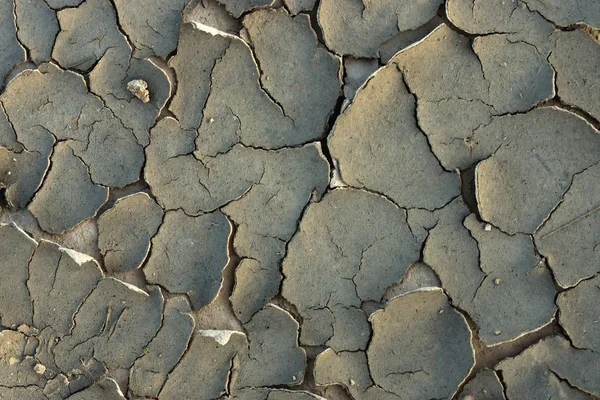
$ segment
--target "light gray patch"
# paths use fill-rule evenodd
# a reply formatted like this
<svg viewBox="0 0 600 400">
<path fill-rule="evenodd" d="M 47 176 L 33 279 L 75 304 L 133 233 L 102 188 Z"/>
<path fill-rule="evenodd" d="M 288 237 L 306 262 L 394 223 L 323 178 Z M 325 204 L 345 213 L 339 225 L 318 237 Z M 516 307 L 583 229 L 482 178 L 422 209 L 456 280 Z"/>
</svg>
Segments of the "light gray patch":
<svg viewBox="0 0 600 400">
<path fill-rule="evenodd" d="M 239 18 L 243 14 L 255 8 L 268 6 L 272 4 L 275 0 L 216 0 L 220 3 L 225 6 L 226 10 L 236 18 Z"/>
<path fill-rule="evenodd" d="M 130 373 L 129 388 L 134 395 L 142 397 L 157 397 L 169 374 L 183 355 L 187 348 L 194 328 L 194 321 L 190 314 L 191 309 L 187 300 L 183 297 L 173 297 L 166 300 L 162 326 L 156 335 L 144 350 L 143 355 L 135 361 Z"/>
<path fill-rule="evenodd" d="M 92 0 L 86 1 L 76 8 L 68 8 L 58 12 L 58 20 L 61 27 L 54 46 L 52 56 L 63 68 L 86 72 L 102 57 L 109 48 L 126 44 L 125 38 L 118 29 L 115 11 L 110 0 Z"/>
<path fill-rule="evenodd" d="M 349 1 L 341 0 L 324 0 L 320 2 L 318 13 L 318 22 L 321 27 L 327 47 L 331 49 L 338 54 L 345 54 L 360 57 L 376 57 L 379 46 L 400 32 L 414 29 L 428 22 L 436 13 L 443 1 L 439 0 L 429 1 L 395 1 L 353 0 Z"/>
<path fill-rule="evenodd" d="M 355 352 L 336 352 L 332 349 L 328 348 L 316 358 L 314 374 L 317 385 L 322 386 L 327 386 L 337 384 L 344 386 L 355 399 L 364 398 L 366 390 L 374 384 L 370 376 L 367 357 L 365 352 L 361 351 Z"/>
<path fill-rule="evenodd" d="M 284 297 L 296 306 L 301 315 L 307 315 L 309 319 L 322 318 L 311 314 L 315 310 L 327 308 L 334 314 L 332 324 L 335 329 L 336 310 L 341 311 L 339 318 L 343 319 L 344 310 L 351 307 L 358 308 L 363 301 L 380 301 L 387 287 L 397 282 L 407 269 L 419 257 L 419 246 L 406 224 L 404 212 L 382 197 L 355 189 L 338 189 L 324 196 L 321 202 L 310 205 L 301 221 L 298 234 L 292 238 L 288 246 L 288 254 L 283 263 L 284 280 L 282 293 Z M 324 345 L 323 339 L 346 345 L 352 343 L 351 348 L 363 347 L 365 329 L 357 325 L 334 332 L 330 324 L 316 325 L 312 324 L 311 329 L 303 333 L 302 342 L 311 345 Z M 338 310 L 335 305 L 343 307 Z"/>
<path fill-rule="evenodd" d="M 598 120 L 600 119 L 600 99 L 598 92 L 600 85 L 600 73 L 597 67 L 600 56 L 600 45 L 584 31 L 578 29 L 570 32 L 561 32 L 557 36 L 556 47 L 548 59 L 556 71 L 556 82 L 560 99 L 567 104 L 580 108 Z"/>
<path fill-rule="evenodd" d="M 115 0 L 116 11 L 122 28 L 135 49 L 134 55 L 138 58 L 142 58 L 151 56 L 166 57 L 176 48 L 179 32 L 179 28 L 182 22 L 182 12 L 186 4 L 186 0 L 161 0 L 157 1 L 143 0 Z"/>
<path fill-rule="evenodd" d="M 600 370 L 596 367 L 600 361 L 599 355 L 589 350 L 581 350 L 571 347 L 568 341 L 560 336 L 553 336 L 545 339 L 528 348 L 516 357 L 503 360 L 497 365 L 495 369 L 502 372 L 507 398 L 549 398 L 553 397 L 558 398 L 582 400 L 591 398 L 588 394 L 598 397 L 600 393 Z"/>
<path fill-rule="evenodd" d="M 577 24 L 584 24 L 593 28 L 600 29 L 600 3 L 592 0 L 523 0 L 531 10 L 537 11 L 546 18 L 561 26 L 567 26 Z"/>
<path fill-rule="evenodd" d="M 171 82 L 165 72 L 151 61 L 147 59 L 142 60 L 131 56 L 131 48 L 124 43 L 117 47 L 108 49 L 99 62 L 90 73 L 90 90 L 101 97 L 114 114 L 123 124 L 127 128 L 132 130 L 138 143 L 146 147 L 149 143 L 149 129 L 154 126 L 155 122 L 171 95 Z M 146 82 L 150 101 L 144 102 L 135 97 L 128 89 L 128 82 L 141 79 Z"/>
<path fill-rule="evenodd" d="M 542 223 L 556 206 L 569 186 L 573 175 L 600 161 L 600 137 L 599 132 L 581 118 L 570 112 L 551 107 L 542 107 L 522 115 L 508 116 L 497 118 L 483 129 L 477 132 L 475 140 L 481 138 L 491 144 L 495 141 L 502 145 L 490 157 L 478 164 L 476 171 L 476 194 L 482 219 L 510 234 L 519 233 L 533 233 Z M 518 133 L 526 131 L 530 132 L 526 136 Z M 498 139 L 483 139 L 487 136 Z"/>
<path fill-rule="evenodd" d="M 5 78 L 13 68 L 15 66 L 26 59 L 26 52 L 17 39 L 17 34 L 16 23 L 14 13 L 14 1 L 3 1 L 0 5 L 0 36 L 3 38 L 0 42 L 0 83 L 3 83 Z"/>
<path fill-rule="evenodd" d="M 431 152 L 426 135 L 419 129 L 415 116 L 416 100 L 407 89 L 402 73 L 398 70 L 396 65 L 392 63 L 378 71 L 358 93 L 352 105 L 338 118 L 328 142 L 331 155 L 339 164 L 341 179 L 350 186 L 372 190 L 387 196 L 401 206 L 410 208 L 415 207 L 431 209 L 443 206 L 459 194 L 458 176 L 443 170 L 438 161 Z"/>
<path fill-rule="evenodd" d="M 438 398 L 451 398 L 474 365 L 474 350 L 471 343 L 471 333 L 463 316 L 453 309 L 441 288 L 423 291 L 416 291 L 393 299 L 385 309 L 372 314 L 370 318 L 374 332 L 367 354 L 371 375 L 375 384 L 384 390 L 407 399 Z M 449 370 L 448 365 L 454 366 Z"/>
<path fill-rule="evenodd" d="M 463 388 L 458 399 L 461 400 L 506 400 L 503 391 L 503 387 L 495 371 L 487 369 L 483 369 L 476 374 Z"/>
<path fill-rule="evenodd" d="M 227 264 L 229 259 L 227 246 L 231 228 L 230 224 L 226 217 L 219 211 L 194 217 L 186 215 L 182 210 L 167 212 L 160 230 L 152 240 L 152 254 L 143 270 L 148 282 L 159 284 L 174 293 L 184 293 L 189 296 L 193 309 L 197 310 L 210 303 L 218 293 L 222 280 L 222 271 Z"/>
<path fill-rule="evenodd" d="M 115 205 L 98 219 L 98 227 L 99 231 L 98 244 L 104 259 L 104 264 L 107 269 L 113 271 L 122 271 L 136 269 L 140 267 L 148 255 L 151 240 L 157 232 L 163 220 L 163 210 L 145 193 L 138 193 L 118 200 Z"/>
<path fill-rule="evenodd" d="M 450 21 L 462 30 L 475 35 L 486 35 L 494 33 L 503 33 L 512 42 L 522 41 L 534 45 L 546 56 L 552 48 L 553 42 L 551 35 L 554 31 L 554 26 L 538 13 L 529 9 L 526 3 L 520 0 L 509 1 L 448 0 L 446 4 L 446 12 Z"/>
<path fill-rule="evenodd" d="M 546 55 L 539 53 L 535 46 L 524 42 L 514 42 L 506 35 L 490 35 L 476 38 L 473 43 L 473 49 L 481 61 L 485 79 L 489 82 L 489 102 L 497 113 L 508 113 L 523 112 L 546 100 L 554 97 L 554 71 L 546 59 Z"/>
<path fill-rule="evenodd" d="M 107 368 L 130 368 L 138 357 L 142 355 L 146 346 L 156 334 L 160 327 L 163 296 L 158 288 L 153 288 L 150 294 L 113 278 L 104 278 L 85 299 L 75 314 L 73 329 L 69 336 L 64 337 L 54 348 L 57 366 L 63 371 L 78 369 L 85 370 L 84 366 L 92 360 L 102 363 Z"/>
<path fill-rule="evenodd" d="M 41 228 L 47 232 L 57 234 L 72 228 L 79 223 L 95 215 L 97 211 L 108 198 L 108 191 L 105 187 L 94 184 L 90 178 L 88 168 L 74 153 L 70 146 L 65 143 L 58 143 L 51 158 L 52 168 L 48 173 L 43 185 L 29 205 L 29 209 L 37 219 Z"/>
<path fill-rule="evenodd" d="M 33 254 L 36 247 L 37 243 L 25 233 L 15 226 L 8 225 L 0 226 L 0 251 L 3 255 L 0 259 L 0 269 L 4 277 L 0 281 L 0 322 L 2 326 L 9 327 L 15 327 L 22 324 L 27 324 L 31 325 L 33 312 L 32 308 L 31 299 L 27 287 L 27 280 L 29 277 L 28 264 Z"/>
<path fill-rule="evenodd" d="M 183 11 L 183 22 L 185 23 L 193 21 L 219 30 L 231 34 L 236 34 L 240 31 L 241 23 L 226 11 L 225 7 L 216 0 L 191 0 Z"/>
<path fill-rule="evenodd" d="M 402 71 L 407 84 L 410 89 L 419 100 L 434 101 L 455 98 L 466 100 L 479 100 L 488 104 L 489 83 L 485 80 L 479 59 L 473 52 L 469 38 L 457 33 L 444 24 L 441 25 L 417 45 L 410 47 L 399 53 L 391 59 L 390 65 L 397 64 Z"/>
<path fill-rule="evenodd" d="M 353 99 L 358 89 L 366 82 L 370 75 L 374 73 L 379 67 L 378 59 L 358 59 L 349 57 L 344 59 L 344 71 L 345 75 L 344 80 L 344 96 L 348 99 Z"/>
<path fill-rule="evenodd" d="M 282 0 L 288 10 L 290 11 L 291 15 L 296 15 L 301 12 L 305 11 L 309 11 L 314 9 L 317 0 Z"/>
<path fill-rule="evenodd" d="M 535 233 L 535 242 L 540 253 L 545 256 L 558 284 L 564 288 L 573 286 L 583 279 L 589 278 L 600 272 L 599 256 L 600 252 L 600 212 L 599 192 L 600 188 L 600 164 L 595 164 L 582 172 L 573 176 L 571 185 L 555 209 L 550 213 L 549 217 Z"/>
<path fill-rule="evenodd" d="M 246 337 L 243 333 L 231 331 L 200 331 L 196 332 L 188 350 L 176 367 L 169 375 L 164 387 L 160 393 L 159 398 L 166 400 L 175 400 L 193 398 L 214 399 L 226 394 L 228 389 L 235 357 L 241 352 L 246 351 L 248 344 Z M 207 360 L 204 362 L 197 362 L 200 360 Z"/>
<path fill-rule="evenodd" d="M 600 277 L 593 278 L 582 282 L 572 289 L 559 294 L 557 301 L 559 309 L 559 321 L 565 330 L 575 347 L 579 349 L 588 349 L 595 352 L 600 352 L 600 338 L 597 333 L 597 329 L 600 317 L 600 313 L 595 305 L 600 297 Z"/>
<path fill-rule="evenodd" d="M 108 400 L 126 400 L 118 385 L 112 378 L 104 378 L 87 389 L 68 397 L 68 400 L 95 400 L 99 399 Z"/>
<path fill-rule="evenodd" d="M 249 345 L 247 355 L 243 354 L 237 359 L 235 364 L 237 372 L 231 383 L 233 390 L 249 387 L 264 387 L 280 385 L 297 385 L 303 381 L 306 364 L 306 355 L 304 349 L 298 346 L 298 333 L 299 325 L 288 312 L 272 304 L 268 304 L 260 311 L 256 313 L 253 317 L 244 327 L 248 333 L 248 341 Z"/>
<path fill-rule="evenodd" d="M 50 61 L 52 56 L 52 49 L 54 45 L 54 41 L 59 31 L 59 26 L 56 14 L 48 5 L 44 0 L 15 0 L 15 7 L 18 25 L 18 29 L 17 33 L 19 40 L 29 51 L 31 61 L 37 64 Z"/>
<path fill-rule="evenodd" d="M 39 244 L 29 263 L 29 278 L 27 284 L 31 296 L 33 313 L 33 323 L 39 330 L 49 327 L 60 336 L 67 336 L 73 328 L 73 319 L 76 312 L 83 301 L 96 286 L 104 276 L 96 260 L 86 255 L 62 248 L 54 243 L 42 240 Z"/>
</svg>

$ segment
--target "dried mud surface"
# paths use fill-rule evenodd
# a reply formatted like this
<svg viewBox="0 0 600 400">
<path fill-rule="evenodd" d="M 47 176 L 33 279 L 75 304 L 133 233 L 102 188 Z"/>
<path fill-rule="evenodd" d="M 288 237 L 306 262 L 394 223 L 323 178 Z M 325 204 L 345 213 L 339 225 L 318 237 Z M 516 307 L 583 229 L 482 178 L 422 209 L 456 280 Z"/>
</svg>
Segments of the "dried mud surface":
<svg viewBox="0 0 600 400">
<path fill-rule="evenodd" d="M 13 400 L 275 400 L 600 399 L 600 39 L 600 1 L 589 0 L 0 0 L 0 399 Z"/>
</svg>

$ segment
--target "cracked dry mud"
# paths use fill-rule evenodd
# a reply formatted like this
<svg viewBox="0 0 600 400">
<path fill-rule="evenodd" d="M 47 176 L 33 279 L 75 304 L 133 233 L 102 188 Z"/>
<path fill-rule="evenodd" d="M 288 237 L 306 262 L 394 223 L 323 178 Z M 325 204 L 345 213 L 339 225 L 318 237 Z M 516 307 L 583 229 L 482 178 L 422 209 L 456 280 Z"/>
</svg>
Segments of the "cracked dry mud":
<svg viewBox="0 0 600 400">
<path fill-rule="evenodd" d="M 0 400 L 269 400 L 600 399 L 600 2 L 591 0 L 0 0 Z"/>
</svg>

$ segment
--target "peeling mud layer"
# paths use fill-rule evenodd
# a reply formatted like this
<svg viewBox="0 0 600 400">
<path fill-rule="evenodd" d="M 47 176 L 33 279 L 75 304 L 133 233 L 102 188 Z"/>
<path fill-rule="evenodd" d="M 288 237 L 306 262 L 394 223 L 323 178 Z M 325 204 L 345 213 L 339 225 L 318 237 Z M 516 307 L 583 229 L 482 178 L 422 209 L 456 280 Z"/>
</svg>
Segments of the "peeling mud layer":
<svg viewBox="0 0 600 400">
<path fill-rule="evenodd" d="M 0 0 L 0 400 L 432 400 L 600 399 L 600 1 L 589 0 Z"/>
</svg>

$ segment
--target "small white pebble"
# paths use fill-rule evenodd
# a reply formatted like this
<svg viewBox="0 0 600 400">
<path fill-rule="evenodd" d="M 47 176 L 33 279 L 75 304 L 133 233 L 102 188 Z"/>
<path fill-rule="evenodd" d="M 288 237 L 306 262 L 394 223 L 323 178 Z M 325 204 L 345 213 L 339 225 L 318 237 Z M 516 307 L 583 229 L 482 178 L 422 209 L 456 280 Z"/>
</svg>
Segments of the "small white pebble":
<svg viewBox="0 0 600 400">
<path fill-rule="evenodd" d="M 492 226 L 489 224 L 485 224 L 484 227 L 484 231 L 490 231 L 492 230 Z"/>
<path fill-rule="evenodd" d="M 355 381 L 352 379 L 350 379 L 349 382 L 351 386 L 354 386 L 355 385 Z"/>
<path fill-rule="evenodd" d="M 46 372 L 46 367 L 43 365 L 38 363 L 34 366 L 34 370 L 37 374 L 42 375 Z"/>
<path fill-rule="evenodd" d="M 501 331 L 500 330 L 496 330 L 494 333 L 496 334 L 494 335 L 500 335 L 501 333 Z"/>
</svg>

